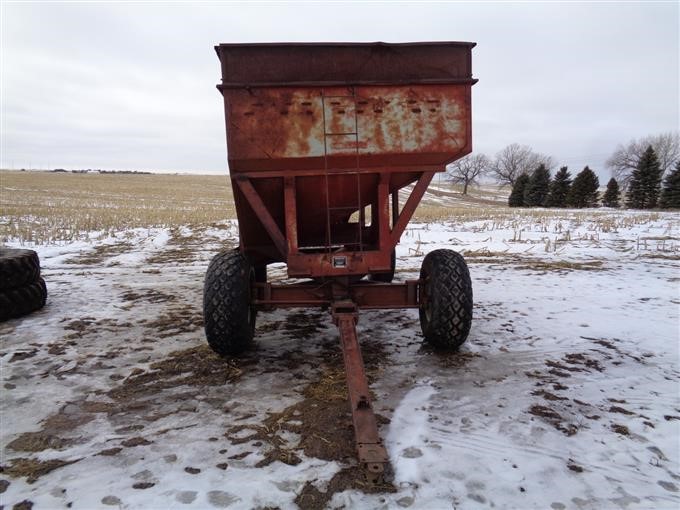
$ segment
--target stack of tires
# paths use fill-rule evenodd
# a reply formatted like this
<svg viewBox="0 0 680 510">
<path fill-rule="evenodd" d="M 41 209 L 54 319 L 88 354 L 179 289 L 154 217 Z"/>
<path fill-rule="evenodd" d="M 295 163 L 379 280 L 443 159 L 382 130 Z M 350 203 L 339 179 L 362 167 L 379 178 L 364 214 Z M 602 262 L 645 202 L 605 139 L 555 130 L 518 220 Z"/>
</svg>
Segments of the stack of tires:
<svg viewBox="0 0 680 510">
<path fill-rule="evenodd" d="M 40 262 L 37 254 L 34 250 L 8 248 L 0 247 L 0 322 L 25 315 L 41 308 L 45 305 L 47 293 L 45 282 L 40 275 Z"/>
</svg>

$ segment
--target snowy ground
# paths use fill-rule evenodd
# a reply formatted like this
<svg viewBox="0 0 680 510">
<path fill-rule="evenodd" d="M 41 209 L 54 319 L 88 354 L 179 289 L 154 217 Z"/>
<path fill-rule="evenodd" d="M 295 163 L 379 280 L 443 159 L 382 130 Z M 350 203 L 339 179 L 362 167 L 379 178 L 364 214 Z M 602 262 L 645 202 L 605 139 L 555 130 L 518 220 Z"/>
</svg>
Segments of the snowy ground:
<svg viewBox="0 0 680 510">
<path fill-rule="evenodd" d="M 680 507 L 680 215 L 619 212 L 545 211 L 474 221 L 411 225 L 398 248 L 398 279 L 416 278 L 424 253 L 443 246 L 464 252 L 470 266 L 475 296 L 475 317 L 469 340 L 458 354 L 440 355 L 423 346 L 416 312 L 395 310 L 361 313 L 358 329 L 392 468 L 391 478 L 378 487 L 367 486 L 354 468 L 354 452 L 337 334 L 326 312 L 311 310 L 277 311 L 258 315 L 257 351 L 239 360 L 220 360 L 204 346 L 201 311 L 202 278 L 211 256 L 221 247 L 233 245 L 237 227 L 227 221 L 221 228 L 136 230 L 98 241 L 38 248 L 49 293 L 47 307 L 30 316 L 0 324 L 2 373 L 0 504 L 7 508 L 27 500 L 37 508 L 429 508 L 674 509 Z M 270 279 L 283 276 L 283 268 L 270 268 Z"/>
</svg>

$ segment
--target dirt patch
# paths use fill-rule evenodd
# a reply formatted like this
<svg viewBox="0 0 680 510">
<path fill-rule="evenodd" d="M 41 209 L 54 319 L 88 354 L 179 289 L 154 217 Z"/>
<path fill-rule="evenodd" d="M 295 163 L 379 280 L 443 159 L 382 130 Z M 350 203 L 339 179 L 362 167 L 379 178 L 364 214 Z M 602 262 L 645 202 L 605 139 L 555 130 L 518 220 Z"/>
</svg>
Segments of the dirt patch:
<svg viewBox="0 0 680 510">
<path fill-rule="evenodd" d="M 131 407 L 145 399 L 157 399 L 164 390 L 176 388 L 180 386 L 202 387 L 207 386 L 220 386 L 237 379 L 242 373 L 239 363 L 243 363 L 242 360 L 220 358 L 205 345 L 192 348 L 173 352 L 165 359 L 150 365 L 150 370 L 129 377 L 119 386 L 106 393 L 124 409 Z"/>
<path fill-rule="evenodd" d="M 33 357 L 38 353 L 38 349 L 33 349 L 29 351 L 21 351 L 13 353 L 13 354 L 9 362 L 14 362 L 23 360 L 28 359 Z"/>
<path fill-rule="evenodd" d="M 32 432 L 22 434 L 7 445 L 7 448 L 15 451 L 26 452 L 38 452 L 50 449 L 61 450 L 75 442 L 76 441 L 66 439 L 56 436 L 44 431 Z"/>
<path fill-rule="evenodd" d="M 272 413 L 260 424 L 244 424 L 231 427 L 225 435 L 234 445 L 254 441 L 261 441 L 267 444 L 264 459 L 258 463 L 257 467 L 265 466 L 277 460 L 290 465 L 297 465 L 300 461 L 294 450 L 301 450 L 308 456 L 328 460 L 344 461 L 354 456 L 354 441 L 344 376 L 344 371 L 337 367 L 325 367 L 318 380 L 311 383 L 303 390 L 304 400 L 291 406 L 278 413 Z M 294 445 L 288 444 L 282 437 L 282 431 L 299 435 L 300 441 Z M 252 433 L 243 435 L 243 431 Z"/>
<path fill-rule="evenodd" d="M 117 387 L 105 394 L 112 400 L 88 400 L 72 402 L 65 405 L 56 413 L 43 421 L 41 430 L 22 434 L 6 446 L 14 451 L 31 452 L 38 452 L 50 449 L 61 450 L 84 440 L 81 436 L 76 436 L 78 428 L 92 421 L 97 413 L 104 413 L 110 416 L 130 414 L 137 422 L 141 419 L 152 421 L 175 412 L 174 408 L 168 411 L 164 405 L 165 391 L 182 386 L 199 387 L 222 385 L 239 377 L 241 371 L 234 361 L 221 359 L 209 350 L 207 345 L 171 353 L 168 358 L 151 365 L 149 371 L 141 371 L 127 378 Z M 150 444 L 149 440 L 139 437 L 132 437 L 122 441 L 122 446 L 129 447 Z M 184 392 L 179 394 L 175 392 L 171 397 L 173 401 L 192 403 L 194 394 Z M 119 433 L 132 433 L 143 428 L 138 422 Z M 121 449 L 113 448 L 99 452 L 100 455 L 116 455 Z M 26 463 L 20 466 L 31 466 Z"/>
<path fill-rule="evenodd" d="M 615 343 L 618 340 L 614 339 L 610 340 L 608 339 L 596 338 L 581 336 L 582 339 L 588 340 L 605 348 L 608 350 L 613 351 L 622 357 L 627 357 L 636 361 L 641 364 L 645 364 L 645 362 L 642 358 L 622 351 Z"/>
<path fill-rule="evenodd" d="M 571 365 L 581 365 L 589 369 L 596 370 L 602 373 L 603 368 L 597 360 L 590 357 L 582 353 L 571 353 L 565 355 L 563 359 L 564 362 Z"/>
<path fill-rule="evenodd" d="M 533 405 L 529 411 L 530 414 L 551 420 L 557 420 L 561 421 L 562 417 L 559 413 L 547 407 L 540 405 Z"/>
<path fill-rule="evenodd" d="M 106 449 L 99 452 L 97 455 L 106 456 L 114 456 L 121 452 L 124 449 L 120 447 L 116 447 L 114 448 Z"/>
<path fill-rule="evenodd" d="M 128 242 L 121 242 L 121 243 L 96 246 L 94 250 L 82 253 L 76 258 L 66 260 L 65 264 L 90 265 L 101 265 L 105 259 L 117 256 L 127 252 L 133 249 L 133 245 Z"/>
<path fill-rule="evenodd" d="M 121 294 L 121 300 L 128 302 L 137 302 L 142 301 L 155 304 L 158 303 L 174 302 L 178 299 L 176 295 L 164 293 L 155 289 L 139 289 L 135 290 L 130 290 Z"/>
<path fill-rule="evenodd" d="M 146 259 L 146 263 L 151 264 L 166 264 L 170 263 L 183 264 L 193 263 L 196 258 L 195 247 L 183 246 L 172 246 L 172 247 L 151 256 Z"/>
<path fill-rule="evenodd" d="M 70 437 L 77 428 L 93 420 L 93 416 L 82 407 L 83 403 L 70 403 L 65 405 L 54 415 L 50 416 L 41 422 L 41 430 L 34 432 L 23 433 L 8 444 L 7 448 L 15 451 L 28 452 L 38 452 L 51 449 L 61 450 L 81 441 L 79 437 Z"/>
<path fill-rule="evenodd" d="M 145 446 L 146 445 L 152 444 L 152 442 L 145 439 L 141 437 L 134 437 L 129 439 L 128 439 L 121 442 L 121 445 L 127 447 Z"/>
<path fill-rule="evenodd" d="M 650 254 L 645 254 L 641 255 L 642 258 L 657 259 L 673 260 L 675 261 L 680 260 L 680 254 L 658 253 L 648 253 Z"/>
<path fill-rule="evenodd" d="M 470 263 L 485 263 L 490 264 L 502 262 L 506 266 L 512 264 L 516 269 L 543 272 L 553 272 L 564 273 L 572 271 L 601 271 L 606 270 L 602 260 L 582 261 L 570 261 L 560 260 L 554 261 L 537 259 L 514 253 L 510 253 L 499 251 L 493 251 L 483 248 L 484 249 L 467 251 L 461 252 Z"/>
<path fill-rule="evenodd" d="M 184 235 L 181 228 L 173 228 L 170 232 L 170 237 L 166 245 L 162 251 L 152 255 L 146 259 L 146 263 L 151 264 L 166 264 L 170 263 L 181 264 L 186 264 L 194 262 L 197 257 L 197 252 L 204 246 L 206 239 L 203 233 L 205 229 L 194 226 L 192 230 L 188 234 Z"/>
<path fill-rule="evenodd" d="M 547 366 L 559 371 L 578 372 L 582 372 L 585 370 L 578 367 L 568 366 L 558 361 L 551 360 L 547 360 L 545 363 Z"/>
<path fill-rule="evenodd" d="M 311 482 L 307 482 L 294 501 L 298 507 L 304 510 L 309 510 L 324 509 L 335 493 L 342 492 L 348 490 L 357 490 L 369 494 L 393 492 L 397 490 L 392 484 L 382 483 L 375 484 L 367 482 L 363 474 L 358 468 L 353 467 L 344 469 L 335 474 L 327 484 L 326 490 L 322 492 Z"/>
<path fill-rule="evenodd" d="M 302 451 L 306 456 L 348 464 L 355 464 L 356 454 L 351 414 L 348 399 L 342 354 L 337 344 L 328 345 L 322 354 L 323 363 L 317 377 L 301 391 L 305 399 L 277 413 L 271 413 L 263 422 L 256 424 L 243 424 L 230 428 L 225 435 L 234 445 L 251 442 L 264 444 L 265 456 L 256 466 L 261 467 L 278 460 L 284 463 L 293 465 L 300 462 L 298 452 Z M 302 508 L 323 508 L 335 493 L 350 488 L 367 492 L 383 492 L 396 490 L 391 484 L 376 485 L 367 483 L 365 473 L 356 467 L 351 467 L 338 472 L 327 485 L 327 489 L 324 493 L 311 483 L 307 483 L 295 501 Z M 382 344 L 368 341 L 361 346 L 369 382 L 378 376 L 381 364 L 386 357 Z M 386 418 L 376 415 L 379 424 L 389 423 Z"/>
<path fill-rule="evenodd" d="M 629 436 L 630 434 L 628 427 L 624 425 L 616 424 L 612 424 L 611 427 L 612 430 L 617 433 L 625 436 Z"/>
<path fill-rule="evenodd" d="M 73 320 L 64 325 L 64 329 L 72 332 L 64 336 L 66 340 L 72 340 L 80 338 L 87 335 L 101 335 L 103 331 L 118 333 L 122 329 L 133 326 L 130 322 L 120 322 L 116 319 L 110 318 L 97 319 L 92 317 L 84 317 L 84 318 Z M 67 345 L 77 345 L 70 342 L 66 342 Z"/>
<path fill-rule="evenodd" d="M 567 400 L 569 399 L 565 397 L 561 397 L 550 392 L 543 390 L 536 390 L 532 392 L 532 395 L 537 396 L 543 397 L 545 400 L 552 401 L 562 401 Z"/>
<path fill-rule="evenodd" d="M 604 369 L 598 360 L 592 358 L 582 353 L 568 353 L 560 360 L 546 360 L 545 365 L 552 369 L 548 372 L 559 377 L 570 377 L 570 372 L 587 372 L 595 370 L 601 373 Z"/>
<path fill-rule="evenodd" d="M 576 434 L 578 429 L 575 425 L 569 423 L 565 424 L 563 416 L 553 409 L 546 406 L 535 404 L 529 409 L 529 413 L 542 419 L 566 435 L 571 436 Z"/>
<path fill-rule="evenodd" d="M 602 261 L 589 261 L 579 262 L 557 261 L 545 261 L 537 260 L 517 266 L 517 269 L 521 269 L 537 271 L 554 271 L 558 272 L 579 271 L 600 271 L 605 269 Z"/>
<path fill-rule="evenodd" d="M 326 327 L 328 319 L 328 314 L 312 310 L 301 310 L 287 314 L 283 328 L 287 336 L 302 339 L 306 339 L 316 335 Z"/>
<path fill-rule="evenodd" d="M 196 331 L 203 327 L 203 314 L 192 306 L 184 305 L 180 307 L 174 307 L 163 313 L 154 319 L 145 319 L 140 321 L 141 324 L 148 328 L 155 330 L 157 337 L 164 338 L 175 336 L 184 333 L 191 333 Z"/>
<path fill-rule="evenodd" d="M 584 471 L 583 467 L 577 464 L 571 459 L 570 458 L 567 464 L 567 468 L 572 471 L 578 473 L 580 473 Z"/>
<path fill-rule="evenodd" d="M 11 464 L 0 468 L 0 472 L 4 473 L 11 477 L 16 478 L 26 477 L 29 484 L 33 483 L 43 476 L 61 467 L 75 463 L 82 459 L 67 461 L 59 459 L 54 459 L 46 461 L 41 461 L 36 459 L 20 458 L 10 460 Z"/>
<path fill-rule="evenodd" d="M 473 360 L 482 357 L 480 354 L 467 351 L 443 352 L 433 349 L 429 346 L 423 348 L 432 352 L 430 353 L 435 357 L 443 368 L 459 368 L 465 366 Z"/>
<path fill-rule="evenodd" d="M 134 484 L 133 484 L 132 488 L 142 490 L 144 490 L 152 487 L 156 484 L 152 482 L 138 482 Z"/>
<path fill-rule="evenodd" d="M 618 413 L 626 415 L 634 415 L 635 413 L 628 410 L 624 408 L 617 406 L 612 406 L 608 409 L 610 413 Z"/>
<path fill-rule="evenodd" d="M 72 320 L 65 325 L 63 329 L 80 333 L 84 333 L 88 330 L 91 329 L 94 324 L 96 324 L 97 319 L 93 317 L 83 317 L 83 318 Z M 64 319 L 62 322 L 70 319 Z"/>
</svg>

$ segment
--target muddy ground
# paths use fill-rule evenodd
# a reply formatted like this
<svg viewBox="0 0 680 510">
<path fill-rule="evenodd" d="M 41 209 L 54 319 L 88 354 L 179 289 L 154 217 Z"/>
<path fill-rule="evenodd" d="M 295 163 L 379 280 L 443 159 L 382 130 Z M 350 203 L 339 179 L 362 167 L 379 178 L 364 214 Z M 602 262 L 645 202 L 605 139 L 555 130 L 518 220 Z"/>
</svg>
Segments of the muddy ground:
<svg viewBox="0 0 680 510">
<path fill-rule="evenodd" d="M 220 358 L 206 347 L 202 329 L 202 278 L 212 253 L 229 243 L 229 231 L 171 231 L 165 243 L 154 242 L 153 236 L 86 248 L 70 247 L 41 253 L 49 294 L 48 306 L 32 316 L 0 324 L 2 376 L 2 458 L 0 496 L 4 508 L 184 507 L 247 508 L 403 507 L 424 508 L 676 508 L 680 503 L 677 440 L 679 423 L 677 346 L 667 345 L 677 307 L 677 259 L 639 260 L 635 265 L 592 260 L 564 264 L 488 253 L 469 257 L 475 292 L 475 321 L 468 343 L 457 353 L 442 355 L 423 345 L 416 311 L 391 310 L 361 313 L 358 331 L 382 433 L 392 460 L 385 481 L 370 485 L 357 467 L 338 336 L 327 312 L 314 309 L 259 313 L 255 349 L 241 358 Z M 421 258 L 404 248 L 400 256 L 398 279 L 416 278 Z M 272 280 L 283 277 L 283 268 L 269 268 Z M 645 331 L 656 337 L 645 344 Z"/>
</svg>

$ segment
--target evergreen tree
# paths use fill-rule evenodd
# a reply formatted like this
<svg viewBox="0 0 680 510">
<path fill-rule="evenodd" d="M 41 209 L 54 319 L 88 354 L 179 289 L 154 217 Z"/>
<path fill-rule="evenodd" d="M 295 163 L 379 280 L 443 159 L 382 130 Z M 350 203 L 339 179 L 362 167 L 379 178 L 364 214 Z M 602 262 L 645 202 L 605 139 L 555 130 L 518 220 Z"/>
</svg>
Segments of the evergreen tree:
<svg viewBox="0 0 680 510">
<path fill-rule="evenodd" d="M 564 166 L 556 173 L 552 182 L 551 182 L 547 205 L 551 207 L 567 207 L 567 198 L 572 182 L 571 175 L 566 166 Z"/>
<path fill-rule="evenodd" d="M 524 204 L 524 194 L 525 190 L 530 178 L 527 174 L 521 174 L 515 181 L 507 204 L 511 207 L 522 207 Z"/>
<path fill-rule="evenodd" d="M 599 180 L 594 172 L 587 166 L 574 178 L 568 197 L 568 205 L 578 208 L 596 207 L 598 202 L 598 196 Z"/>
<path fill-rule="evenodd" d="M 670 209 L 680 209 L 680 160 L 678 160 L 675 165 L 674 169 L 668 173 L 664 181 L 659 203 L 660 207 Z"/>
<path fill-rule="evenodd" d="M 524 205 L 530 207 L 546 206 L 550 187 L 550 173 L 544 164 L 540 164 L 531 175 L 524 191 Z"/>
<path fill-rule="evenodd" d="M 603 197 L 603 206 L 617 208 L 621 205 L 619 204 L 620 198 L 620 192 L 618 183 L 615 178 L 611 178 L 607 185 L 606 191 Z"/>
<path fill-rule="evenodd" d="M 659 195 L 662 175 L 661 168 L 659 164 L 658 159 L 653 149 L 650 145 L 643 154 L 636 168 L 632 174 L 627 197 L 627 205 L 632 208 L 641 209 L 648 209 L 656 207 Z"/>
</svg>

